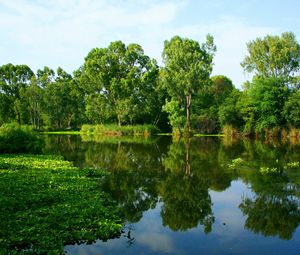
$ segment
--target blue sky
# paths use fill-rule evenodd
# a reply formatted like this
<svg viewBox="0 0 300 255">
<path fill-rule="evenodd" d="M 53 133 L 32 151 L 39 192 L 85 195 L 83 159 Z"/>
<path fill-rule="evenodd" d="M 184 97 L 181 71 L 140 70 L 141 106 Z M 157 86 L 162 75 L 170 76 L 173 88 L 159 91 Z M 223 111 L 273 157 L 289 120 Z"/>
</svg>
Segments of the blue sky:
<svg viewBox="0 0 300 255">
<path fill-rule="evenodd" d="M 175 35 L 186 37 L 203 42 L 207 33 L 213 34 L 215 40 L 217 51 L 214 61 L 214 69 L 213 74 L 222 74 L 231 78 L 236 86 L 240 87 L 243 82 L 251 77 L 245 74 L 239 65 L 246 53 L 246 43 L 250 40 L 270 34 L 279 35 L 284 31 L 293 31 L 300 42 L 300 1 L 296 0 L 197 0 L 94 0 L 0 0 L 0 65 L 9 63 L 29 65 L 34 71 L 45 66 L 55 69 L 59 66 L 71 73 L 83 64 L 84 58 L 93 47 L 107 47 L 111 41 L 121 40 L 127 43 L 139 43 L 144 49 L 146 54 L 157 59 L 161 66 L 161 55 L 164 40 L 169 39 Z"/>
</svg>

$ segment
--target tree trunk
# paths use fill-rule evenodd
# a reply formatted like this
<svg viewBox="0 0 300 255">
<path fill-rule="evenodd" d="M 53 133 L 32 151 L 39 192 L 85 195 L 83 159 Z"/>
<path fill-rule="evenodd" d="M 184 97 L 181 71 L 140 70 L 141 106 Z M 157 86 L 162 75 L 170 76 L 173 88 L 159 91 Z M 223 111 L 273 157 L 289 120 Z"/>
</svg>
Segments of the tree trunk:
<svg viewBox="0 0 300 255">
<path fill-rule="evenodd" d="M 186 97 L 186 127 L 188 134 L 189 136 L 190 134 L 191 129 L 190 122 L 190 113 L 191 97 L 191 93 L 189 93 Z"/>
<path fill-rule="evenodd" d="M 118 125 L 120 128 L 121 124 L 121 116 L 119 115 L 117 115 L 118 121 Z"/>
<path fill-rule="evenodd" d="M 185 143 L 186 149 L 185 166 L 185 174 L 189 176 L 191 176 L 191 172 L 190 157 L 190 149 L 191 141 L 189 137 L 188 139 Z"/>
</svg>

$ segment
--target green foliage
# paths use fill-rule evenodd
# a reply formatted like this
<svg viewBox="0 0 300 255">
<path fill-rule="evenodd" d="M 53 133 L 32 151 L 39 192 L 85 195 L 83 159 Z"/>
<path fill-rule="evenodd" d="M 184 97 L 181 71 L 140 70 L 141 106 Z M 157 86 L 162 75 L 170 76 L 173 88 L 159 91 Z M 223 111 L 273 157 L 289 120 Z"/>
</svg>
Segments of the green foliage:
<svg viewBox="0 0 300 255">
<path fill-rule="evenodd" d="M 296 161 L 297 162 L 290 162 L 286 164 L 285 168 L 299 168 L 300 166 L 300 162 Z"/>
<path fill-rule="evenodd" d="M 244 160 L 241 158 L 235 158 L 237 159 L 233 159 L 229 165 L 228 163 L 228 167 L 231 169 L 236 169 L 236 168 L 244 163 Z"/>
<path fill-rule="evenodd" d="M 251 84 L 248 90 L 248 99 L 251 106 L 251 110 L 255 120 L 244 120 L 250 125 L 254 124 L 255 125 L 254 129 L 259 132 L 263 131 L 264 129 L 268 129 L 284 125 L 283 110 L 285 100 L 286 101 L 288 94 L 288 89 L 284 86 L 284 82 L 280 79 L 272 78 L 262 78 L 256 77 Z"/>
<path fill-rule="evenodd" d="M 11 123 L 9 124 L 3 124 L 0 128 L 0 153 L 37 153 L 41 152 L 43 144 L 43 140 L 39 135 L 34 132 L 30 126 L 21 126 L 16 123 Z"/>
<path fill-rule="evenodd" d="M 280 173 L 280 170 L 278 168 L 274 167 L 260 167 L 260 169 L 259 170 L 262 175 L 272 175 Z"/>
<path fill-rule="evenodd" d="M 174 121 L 175 114 L 170 110 L 171 115 L 170 119 L 171 123 L 177 122 L 174 127 L 179 128 L 186 128 L 189 133 L 191 129 L 190 116 L 191 115 L 190 110 L 192 102 L 192 99 L 197 92 L 205 87 L 209 80 L 209 76 L 212 70 L 212 62 L 214 53 L 216 49 L 213 43 L 213 37 L 208 34 L 206 42 L 201 45 L 196 41 L 189 39 L 176 36 L 169 41 L 165 41 L 163 53 L 162 55 L 165 66 L 162 70 L 161 75 L 161 81 L 171 99 L 172 102 L 177 102 L 179 110 L 184 109 L 184 115 L 177 113 L 179 121 Z M 178 127 L 178 124 L 181 120 L 185 115 L 185 126 Z M 174 104 L 172 107 L 166 107 L 169 108 L 174 108 Z"/>
<path fill-rule="evenodd" d="M 219 107 L 218 112 L 218 116 L 221 126 L 230 125 L 234 127 L 234 128 L 241 129 L 244 123 L 241 107 L 242 96 L 242 92 L 238 91 L 237 89 L 233 89 L 226 99 L 225 97 L 223 102 Z"/>
<path fill-rule="evenodd" d="M 84 94 L 77 81 L 73 79 L 71 75 L 67 73 L 62 69 L 58 67 L 57 72 L 57 76 L 55 81 L 45 84 L 43 100 L 43 118 L 46 126 L 56 129 L 62 129 L 74 127 L 78 126 L 83 118 L 84 104 Z"/>
<path fill-rule="evenodd" d="M 93 133 L 95 128 L 95 125 L 91 125 L 86 124 L 82 125 L 82 126 L 80 130 L 81 133 Z"/>
<path fill-rule="evenodd" d="M 289 97 L 287 101 L 285 101 L 284 109 L 283 113 L 285 118 L 286 119 L 288 124 L 296 128 L 300 128 L 300 91 L 294 91 Z"/>
<path fill-rule="evenodd" d="M 104 172 L 96 169 L 80 169 L 73 167 L 72 163 L 65 161 L 60 157 L 39 155 L 0 155 L 0 187 L 1 191 L 0 204 L 0 246 L 8 254 L 64 254 L 63 245 L 86 242 L 91 243 L 98 239 L 106 240 L 111 237 L 119 235 L 123 224 L 117 206 L 103 191 L 99 190 L 98 181 L 105 176 Z"/>
<path fill-rule="evenodd" d="M 83 125 L 80 131 L 82 133 L 92 133 L 96 135 L 133 135 L 137 136 L 141 135 L 145 136 L 152 135 L 159 133 L 159 129 L 156 127 L 152 125 L 131 125 L 119 126 L 115 124 L 112 124 L 108 125 Z"/>
<path fill-rule="evenodd" d="M 184 113 L 184 109 L 182 105 L 180 105 L 180 102 L 176 100 L 172 99 L 170 101 L 166 100 L 166 102 L 164 106 L 163 105 L 163 109 L 168 115 L 168 117 L 170 125 L 173 127 L 173 134 L 175 130 L 178 130 L 179 133 L 182 134 L 182 128 L 183 128 L 186 121 L 186 117 Z"/>
<path fill-rule="evenodd" d="M 247 45 L 249 55 L 245 57 L 244 61 L 241 64 L 245 71 L 249 72 L 261 77 L 267 77 L 280 78 L 284 80 L 289 83 L 293 81 L 293 75 L 297 74 L 300 69 L 300 46 L 296 39 L 295 35 L 290 32 L 286 32 L 279 36 L 272 36 L 268 35 L 262 39 L 258 37 L 255 41 L 250 41 Z"/>
<path fill-rule="evenodd" d="M 129 44 L 127 47 L 122 41 L 112 42 L 107 48 L 95 48 L 90 51 L 85 60 L 81 77 L 81 83 L 86 84 L 86 91 L 88 98 L 86 108 L 87 116 L 92 117 L 97 108 L 99 120 L 93 118 L 93 123 L 102 123 L 110 119 L 118 121 L 118 125 L 125 123 L 134 123 L 147 120 L 151 123 L 160 112 L 161 102 L 157 100 L 156 93 L 158 70 L 156 62 L 145 55 L 141 46 L 137 44 Z"/>
<path fill-rule="evenodd" d="M 164 132 L 172 132 L 180 135 L 196 133 L 210 134 L 220 132 L 224 126 L 231 126 L 247 135 L 258 133 L 273 134 L 267 130 L 276 130 L 280 127 L 289 128 L 300 128 L 300 98 L 299 93 L 300 75 L 300 46 L 293 33 L 284 33 L 280 36 L 269 36 L 255 39 L 247 44 L 248 53 L 241 64 L 246 72 L 254 73 L 253 81 L 244 83 L 244 91 L 237 90 L 228 77 L 221 75 L 210 77 L 212 71 L 214 54 L 216 50 L 212 36 L 208 35 L 204 44 L 190 39 L 177 36 L 165 41 L 162 55 L 165 66 L 159 69 L 157 62 L 146 55 L 140 45 L 136 44 L 125 45 L 122 41 L 111 42 L 106 48 L 94 48 L 88 53 L 82 66 L 71 75 L 59 67 L 56 72 L 48 67 L 40 68 L 35 75 L 28 66 L 8 64 L 0 66 L 0 124 L 16 121 L 20 124 L 30 124 L 37 130 L 78 130 L 83 124 L 104 125 L 116 123 L 120 125 L 137 125 L 150 124 L 158 127 Z M 128 134 L 144 132 L 139 127 L 125 127 L 122 131 L 114 127 L 112 132 Z M 86 126 L 81 129 L 86 132 Z"/>
<path fill-rule="evenodd" d="M 223 103 L 225 99 L 229 96 L 234 89 L 235 89 L 233 84 L 231 80 L 227 77 L 223 75 L 218 75 L 211 77 L 212 83 L 212 84 L 210 88 L 210 92 L 211 92 L 213 96 L 214 104 L 219 105 Z"/>
<path fill-rule="evenodd" d="M 21 90 L 26 88 L 34 74 L 30 68 L 26 65 L 18 65 L 8 64 L 6 65 L 0 66 L 0 87 L 1 103 L 0 118 L 7 122 L 12 121 L 18 121 L 19 124 L 23 123 L 27 123 L 28 117 L 24 108 L 24 102 L 21 97 Z"/>
</svg>

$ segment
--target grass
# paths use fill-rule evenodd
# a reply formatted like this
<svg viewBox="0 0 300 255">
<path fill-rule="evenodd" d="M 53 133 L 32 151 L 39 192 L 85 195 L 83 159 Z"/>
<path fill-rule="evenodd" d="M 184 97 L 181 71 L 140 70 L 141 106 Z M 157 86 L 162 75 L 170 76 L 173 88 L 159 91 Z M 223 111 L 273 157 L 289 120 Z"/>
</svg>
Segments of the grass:
<svg viewBox="0 0 300 255">
<path fill-rule="evenodd" d="M 106 173 L 96 169 L 79 169 L 75 167 L 71 163 L 56 156 L 32 155 L 11 155 L 5 154 L 0 156 L 0 188 L 1 192 L 0 201 L 0 254 L 64 254 L 64 246 L 68 244 L 81 243 L 91 243 L 98 239 L 105 240 L 112 237 L 119 236 L 123 225 L 123 221 L 116 203 L 105 193 L 99 189 L 99 179 L 105 178 Z"/>
<path fill-rule="evenodd" d="M 80 133 L 94 134 L 98 135 L 117 136 L 127 135 L 134 136 L 148 136 L 156 134 L 160 131 L 159 130 L 156 126 L 150 125 L 130 125 L 120 126 L 112 124 L 107 125 L 103 125 L 99 124 L 100 125 L 83 125 L 81 128 Z"/>
<path fill-rule="evenodd" d="M 37 153 L 41 152 L 43 144 L 43 140 L 39 137 L 37 133 L 34 132 L 30 126 L 21 126 L 16 123 L 12 123 L 8 124 L 5 124 L 0 127 L 0 153 Z"/>
<path fill-rule="evenodd" d="M 192 136 L 197 137 L 222 137 L 225 135 L 223 134 L 195 134 Z"/>
<path fill-rule="evenodd" d="M 151 137 L 137 136 L 107 136 L 92 134 L 81 133 L 80 136 L 82 141 L 84 142 L 88 142 L 107 143 L 111 144 L 128 143 L 148 144 L 151 144 L 155 142 L 155 139 Z"/>
<path fill-rule="evenodd" d="M 79 131 L 46 131 L 41 133 L 46 134 L 62 135 L 78 135 L 82 133 Z"/>
</svg>

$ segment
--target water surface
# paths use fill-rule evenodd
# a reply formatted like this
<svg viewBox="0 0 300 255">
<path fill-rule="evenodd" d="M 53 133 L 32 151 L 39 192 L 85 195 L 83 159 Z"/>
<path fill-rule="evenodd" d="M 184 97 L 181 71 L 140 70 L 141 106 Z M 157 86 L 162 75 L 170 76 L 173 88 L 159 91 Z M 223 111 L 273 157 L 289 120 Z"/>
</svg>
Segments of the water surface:
<svg viewBox="0 0 300 255">
<path fill-rule="evenodd" d="M 170 137 L 154 138 L 112 138 L 98 137 L 92 140 L 88 137 L 51 135 L 46 138 L 46 152 L 63 155 L 67 160 L 73 161 L 76 166 L 85 167 L 104 168 L 112 173 L 108 178 L 98 184 L 109 193 L 118 203 L 126 219 L 126 225 L 120 238 L 109 240 L 105 242 L 99 241 L 91 245 L 72 245 L 64 247 L 67 254 L 89 255 L 96 254 L 300 254 L 300 167 L 296 165 L 300 160 L 300 146 L 273 142 L 267 144 L 257 141 L 223 141 L 219 138 L 202 138 L 174 141 Z M 260 171 L 261 167 L 277 169 L 276 174 L 266 174 Z M 292 167 L 288 163 L 295 163 Z"/>
</svg>

